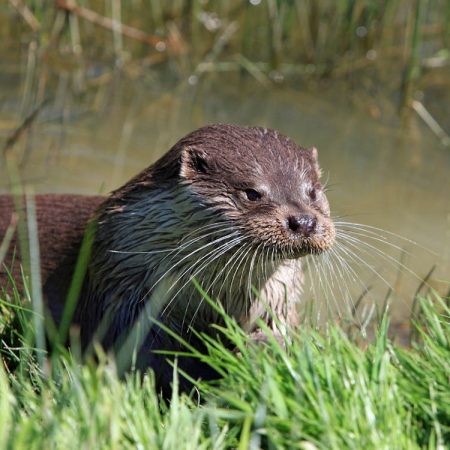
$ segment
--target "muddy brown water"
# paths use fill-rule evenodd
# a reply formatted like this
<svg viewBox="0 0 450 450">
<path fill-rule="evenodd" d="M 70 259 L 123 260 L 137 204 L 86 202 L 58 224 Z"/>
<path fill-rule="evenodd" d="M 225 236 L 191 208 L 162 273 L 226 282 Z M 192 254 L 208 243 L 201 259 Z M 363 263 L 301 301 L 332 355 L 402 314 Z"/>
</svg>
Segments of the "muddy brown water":
<svg viewBox="0 0 450 450">
<path fill-rule="evenodd" d="M 333 214 L 341 220 L 381 228 L 384 232 L 373 229 L 375 239 L 364 240 L 375 248 L 356 243 L 357 258 L 346 253 L 346 260 L 354 272 L 345 271 L 336 261 L 333 276 L 324 272 L 321 283 L 315 268 L 310 267 L 317 287 L 304 293 L 309 298 L 328 297 L 328 304 L 337 305 L 342 312 L 356 299 L 367 286 L 371 289 L 363 302 L 363 308 L 382 303 L 388 290 L 393 289 L 390 297 L 391 309 L 398 320 L 410 315 L 412 299 L 421 279 L 436 265 L 428 284 L 445 293 L 450 279 L 450 152 L 418 117 L 413 115 L 406 126 L 402 126 L 393 95 L 363 96 L 340 83 L 323 86 L 281 85 L 268 88 L 251 79 L 244 80 L 225 74 L 203 80 L 190 78 L 172 85 L 145 80 L 116 79 L 87 93 L 74 94 L 71 78 L 61 76 L 54 88 L 54 95 L 43 109 L 30 132 L 23 136 L 13 150 L 20 156 L 22 179 L 37 192 L 63 192 L 88 194 L 107 193 L 153 162 L 184 134 L 207 123 L 231 123 L 266 126 L 278 129 L 302 145 L 317 146 L 324 175 L 330 186 L 328 194 Z M 4 67 L 0 80 L 0 137 L 4 140 L 19 123 L 24 100 L 24 78 L 10 66 Z M 0 171 L 0 190 L 7 190 L 7 175 L 3 162 Z M 435 97 L 434 102 L 446 113 L 445 98 Z M 321 292 L 325 286 L 330 287 L 333 294 Z M 385 239 L 393 245 L 382 244 Z"/>
</svg>

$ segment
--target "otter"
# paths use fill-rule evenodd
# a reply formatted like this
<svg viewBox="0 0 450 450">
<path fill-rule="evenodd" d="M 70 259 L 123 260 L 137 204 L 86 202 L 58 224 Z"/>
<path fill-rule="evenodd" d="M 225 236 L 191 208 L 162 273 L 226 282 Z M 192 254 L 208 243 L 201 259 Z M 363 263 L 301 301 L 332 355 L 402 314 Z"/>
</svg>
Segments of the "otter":
<svg viewBox="0 0 450 450">
<path fill-rule="evenodd" d="M 212 298 L 249 333 L 256 332 L 256 319 L 262 319 L 273 328 L 272 317 L 289 327 L 297 325 L 296 305 L 302 289 L 301 257 L 327 251 L 334 244 L 335 232 L 328 201 L 321 185 L 317 150 L 300 147 L 287 137 L 271 129 L 230 125 L 209 125 L 192 132 L 180 140 L 160 159 L 106 198 L 96 197 L 45 195 L 36 197 L 38 227 L 41 246 L 43 290 L 47 306 L 56 322 L 60 322 L 76 260 L 87 223 L 95 224 L 90 257 L 73 319 L 79 327 L 82 347 L 87 348 L 92 341 L 99 340 L 105 349 L 115 349 L 119 342 L 123 344 L 132 330 L 139 329 L 135 368 L 154 370 L 158 386 L 164 389 L 172 380 L 172 368 L 164 351 L 185 350 L 177 335 L 196 348 L 203 348 L 197 332 L 215 335 L 223 317 L 204 297 Z M 210 378 L 214 376 L 205 365 L 193 358 L 179 358 L 178 366 L 192 378 Z M 13 210 L 11 199 L 3 195 L 0 199 L 0 236 L 4 234 Z M 180 380 L 182 389 L 191 385 L 187 380 Z M 10 248 L 6 263 L 11 264 L 13 252 Z M 195 287 L 193 279 L 197 280 L 204 292 Z"/>
</svg>

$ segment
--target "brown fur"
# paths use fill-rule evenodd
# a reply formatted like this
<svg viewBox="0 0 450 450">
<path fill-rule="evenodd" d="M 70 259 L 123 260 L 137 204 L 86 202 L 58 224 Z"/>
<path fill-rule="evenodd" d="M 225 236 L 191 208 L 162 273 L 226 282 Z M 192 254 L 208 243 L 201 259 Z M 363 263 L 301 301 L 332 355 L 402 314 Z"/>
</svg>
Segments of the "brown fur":
<svg viewBox="0 0 450 450">
<path fill-rule="evenodd" d="M 45 283 L 49 275 L 55 271 L 69 254 L 76 252 L 83 236 L 86 223 L 105 198 L 98 196 L 64 195 L 58 194 L 46 194 L 35 196 L 36 210 L 36 217 L 38 225 L 38 235 L 41 258 L 41 270 L 42 282 Z M 0 267 L 0 287 L 7 284 L 8 278 L 6 269 L 11 270 L 15 281 L 19 288 L 22 286 L 21 265 L 21 254 L 18 239 L 17 228 L 3 264 Z M 16 211 L 12 197 L 8 195 L 0 195 L 0 241 L 1 243 Z"/>
<path fill-rule="evenodd" d="M 328 249 L 334 242 L 334 227 L 329 215 L 329 205 L 320 185 L 316 150 L 303 148 L 273 130 L 225 125 L 213 125 L 196 130 L 179 141 L 159 160 L 106 198 L 63 195 L 36 196 L 42 277 L 46 299 L 56 321 L 60 318 L 79 248 L 87 222 L 92 217 L 97 226 L 88 268 L 74 320 L 80 325 L 82 344 L 85 348 L 101 328 L 103 345 L 107 348 L 115 346 L 141 317 L 152 317 L 196 346 L 201 347 L 189 327 L 212 334 L 216 333 L 213 326 L 222 320 L 190 282 L 192 276 L 214 289 L 214 277 L 241 246 L 246 245 L 250 256 L 239 269 L 248 280 L 234 286 L 234 277 L 224 278 L 223 289 L 212 292 L 244 329 L 254 330 L 256 318 L 262 318 L 269 324 L 270 318 L 262 303 L 251 292 L 250 287 L 255 285 L 284 324 L 295 324 L 295 308 L 301 286 L 301 270 L 295 272 L 293 265 L 300 256 L 319 253 Z M 198 278 L 195 267 L 202 255 L 183 248 L 183 239 L 208 225 L 217 224 L 233 228 L 243 239 L 222 253 L 217 260 L 212 259 Z M 180 344 L 161 328 L 150 325 L 137 356 L 137 368 L 153 367 L 161 387 L 168 387 L 173 369 L 154 350 L 180 350 Z M 10 196 L 0 196 L 0 238 L 4 235 L 14 210 Z M 207 367 L 189 358 L 180 358 L 179 366 L 193 377 L 211 377 Z M 314 232 L 299 232 L 290 225 L 292 219 L 315 218 Z M 252 255 L 257 256 L 260 249 L 268 249 L 258 271 L 252 271 Z M 16 237 L 6 258 L 6 266 L 10 265 L 17 242 Z M 172 300 L 164 296 L 177 290 L 172 288 L 186 281 Z M 254 202 L 247 196 L 248 190 L 258 191 L 258 201 Z M 208 248 L 204 239 L 196 245 L 203 251 Z M 19 259 L 12 270 L 17 281 L 18 277 Z M 0 272 L 0 283 L 4 284 L 6 276 Z"/>
</svg>

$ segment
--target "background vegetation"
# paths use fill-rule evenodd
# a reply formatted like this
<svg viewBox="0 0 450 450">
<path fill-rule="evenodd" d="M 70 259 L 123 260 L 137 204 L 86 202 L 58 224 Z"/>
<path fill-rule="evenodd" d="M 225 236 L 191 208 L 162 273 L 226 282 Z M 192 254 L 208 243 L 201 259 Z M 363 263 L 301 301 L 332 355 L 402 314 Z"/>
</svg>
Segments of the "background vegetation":
<svg viewBox="0 0 450 450">
<path fill-rule="evenodd" d="M 12 0 L 2 7 L 4 16 L 0 33 L 5 46 L 14 49 L 27 47 L 26 70 L 29 85 L 24 100 L 25 105 L 44 99 L 54 76 L 64 73 L 71 76 L 75 87 L 80 93 L 111 80 L 111 70 L 120 70 L 133 78 L 170 68 L 163 74 L 170 79 L 187 79 L 192 83 L 206 73 L 227 71 L 249 76 L 266 85 L 288 79 L 318 80 L 326 78 L 344 78 L 355 82 L 360 71 L 368 71 L 373 76 L 392 78 L 402 85 L 402 104 L 410 102 L 413 95 L 413 84 L 423 75 L 449 67 L 450 7 L 446 0 L 297 0 L 233 0 L 229 1 L 185 0 L 130 0 L 89 0 L 81 1 Z M 427 83 L 432 83 L 432 76 L 428 76 Z M 11 41 L 11 36 L 21 37 Z"/>
</svg>

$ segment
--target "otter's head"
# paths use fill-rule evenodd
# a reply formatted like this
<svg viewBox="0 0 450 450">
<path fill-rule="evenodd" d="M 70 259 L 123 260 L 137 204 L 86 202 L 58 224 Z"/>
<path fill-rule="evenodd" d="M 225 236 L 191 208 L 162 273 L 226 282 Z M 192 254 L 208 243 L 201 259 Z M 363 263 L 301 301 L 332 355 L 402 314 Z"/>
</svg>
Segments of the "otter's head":
<svg viewBox="0 0 450 450">
<path fill-rule="evenodd" d="M 154 175 L 167 176 L 168 162 L 177 177 L 205 208 L 210 208 L 218 214 L 217 219 L 229 222 L 242 232 L 255 247 L 274 249 L 273 254 L 283 258 L 295 258 L 309 254 L 316 254 L 331 248 L 335 239 L 335 230 L 330 215 L 329 204 L 322 188 L 316 148 L 306 149 L 298 146 L 288 138 L 272 130 L 256 127 L 247 128 L 230 125 L 213 125 L 196 130 L 177 143 L 167 155 L 154 166 Z"/>
</svg>

